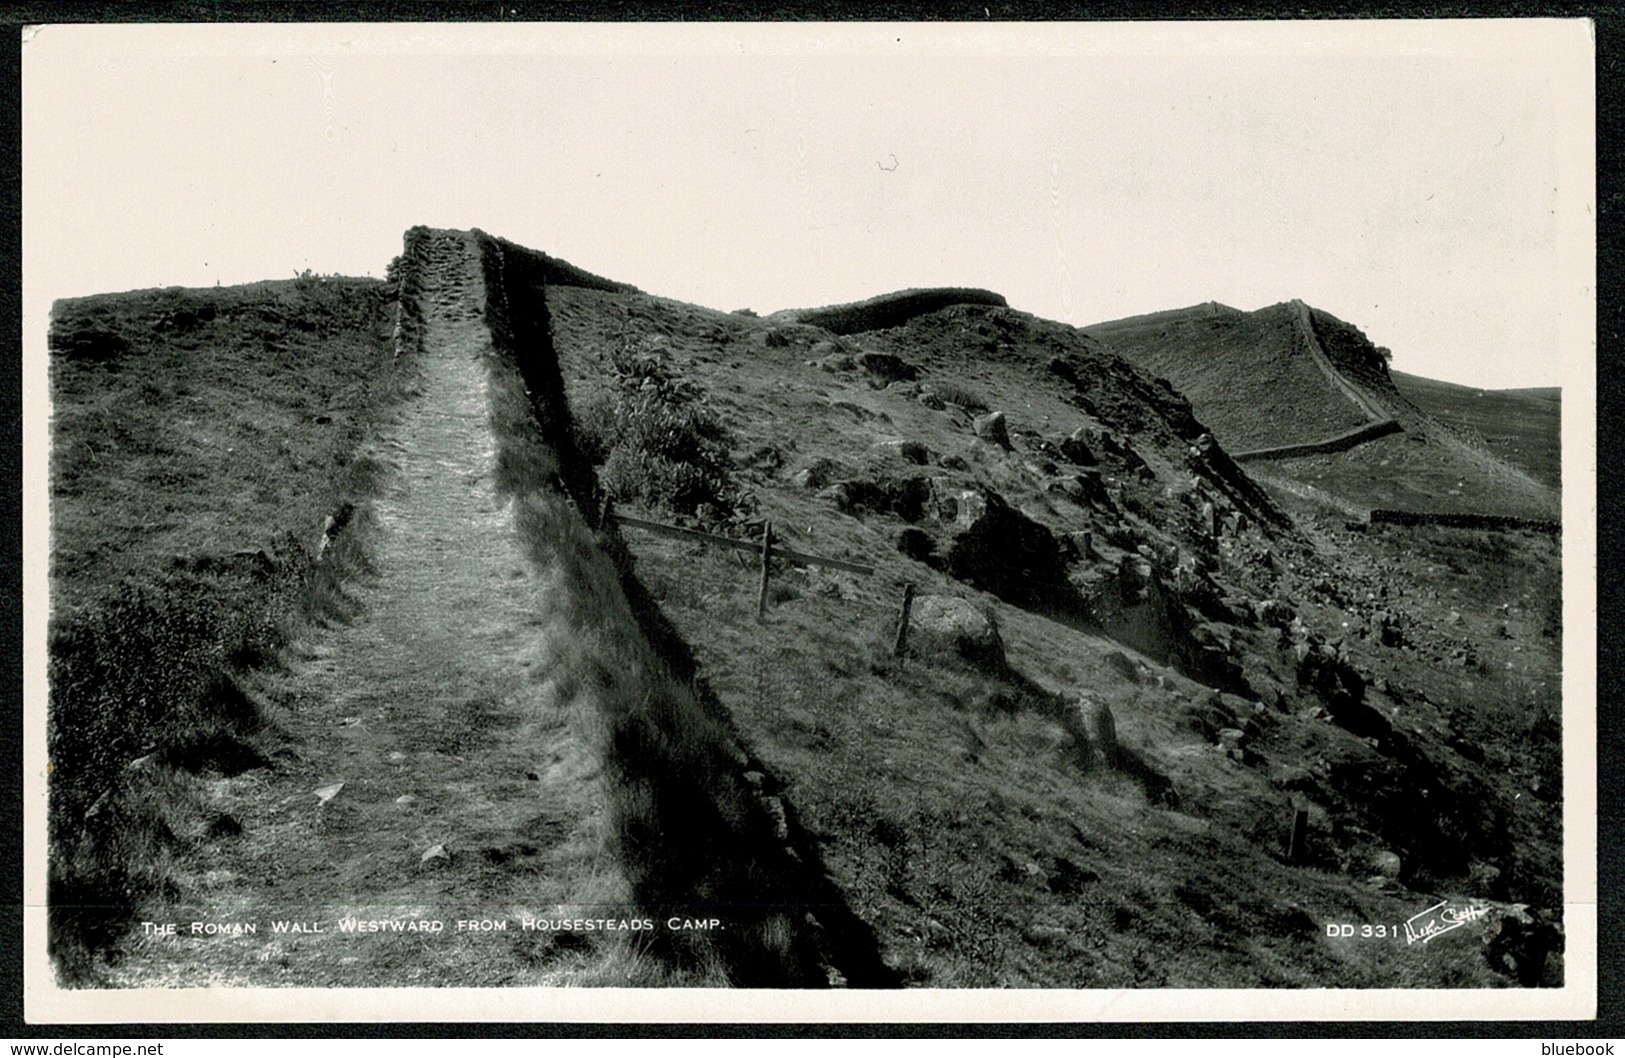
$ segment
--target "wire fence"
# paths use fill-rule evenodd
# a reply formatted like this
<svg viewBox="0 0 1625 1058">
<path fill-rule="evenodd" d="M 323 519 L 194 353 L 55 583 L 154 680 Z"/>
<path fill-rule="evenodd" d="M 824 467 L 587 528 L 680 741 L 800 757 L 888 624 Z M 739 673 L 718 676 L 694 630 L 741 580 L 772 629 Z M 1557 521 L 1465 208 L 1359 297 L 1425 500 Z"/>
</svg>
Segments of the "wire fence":
<svg viewBox="0 0 1625 1058">
<path fill-rule="evenodd" d="M 875 566 L 849 560 L 817 555 L 785 547 L 775 537 L 772 522 L 763 522 L 761 539 L 753 541 L 673 525 L 619 512 L 607 501 L 600 517 L 600 525 L 614 524 L 672 538 L 691 541 L 735 552 L 745 552 L 758 556 L 757 619 L 765 620 L 770 603 L 770 589 L 775 559 L 798 564 L 816 566 L 873 578 L 878 573 Z M 896 622 L 892 645 L 893 656 L 902 656 L 907 648 L 908 629 L 915 590 L 913 583 L 903 582 L 896 608 Z"/>
</svg>

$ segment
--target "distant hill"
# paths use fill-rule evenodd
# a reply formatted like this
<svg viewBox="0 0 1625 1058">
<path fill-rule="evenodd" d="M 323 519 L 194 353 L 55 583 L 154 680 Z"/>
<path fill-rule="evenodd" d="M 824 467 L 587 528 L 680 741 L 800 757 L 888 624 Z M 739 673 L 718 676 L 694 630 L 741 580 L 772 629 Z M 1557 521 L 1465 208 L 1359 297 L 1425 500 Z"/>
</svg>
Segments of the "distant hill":
<svg viewBox="0 0 1625 1058">
<path fill-rule="evenodd" d="M 1309 442 L 1365 425 L 1372 417 L 1336 385 L 1308 352 L 1294 306 L 1288 302 L 1251 313 L 1209 305 L 1088 326 L 1081 329 L 1157 375 L 1167 378 L 1193 402 L 1199 416 L 1225 446 L 1233 451 Z M 1260 400 L 1260 393 L 1292 394 L 1293 414 L 1283 417 L 1274 402 Z"/>
<path fill-rule="evenodd" d="M 1496 455 L 1528 472 L 1536 480 L 1555 489 L 1560 487 L 1561 471 L 1560 425 L 1561 413 L 1561 389 L 1554 387 L 1500 390 L 1478 389 L 1395 371 L 1391 372 L 1395 385 L 1406 398 L 1437 421 L 1479 434 Z"/>
<path fill-rule="evenodd" d="M 1264 482 L 1299 497 L 1311 496 L 1360 515 L 1376 507 L 1454 513 L 1483 513 L 1542 519 L 1557 518 L 1557 403 L 1543 393 L 1500 395 L 1485 405 L 1473 390 L 1406 376 L 1403 386 L 1387 369 L 1387 356 L 1356 327 L 1324 311 L 1294 300 L 1247 313 L 1214 303 L 1087 326 L 1082 331 L 1168 381 L 1189 398 L 1199 419 Z"/>
</svg>

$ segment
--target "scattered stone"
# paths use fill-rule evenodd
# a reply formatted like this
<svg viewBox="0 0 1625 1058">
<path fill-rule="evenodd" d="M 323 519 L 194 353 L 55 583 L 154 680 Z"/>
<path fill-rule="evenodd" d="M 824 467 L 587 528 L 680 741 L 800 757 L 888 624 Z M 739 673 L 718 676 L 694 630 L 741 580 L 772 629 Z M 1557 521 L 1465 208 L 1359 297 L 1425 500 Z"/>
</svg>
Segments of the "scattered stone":
<svg viewBox="0 0 1625 1058">
<path fill-rule="evenodd" d="M 1391 850 L 1381 850 L 1371 856 L 1370 867 L 1376 874 L 1385 879 L 1397 879 L 1400 873 L 1402 865 L 1401 858 Z"/>
<path fill-rule="evenodd" d="M 416 796 L 411 794 L 403 794 L 395 799 L 395 804 L 406 805 L 417 802 Z"/>
<path fill-rule="evenodd" d="M 1001 669 L 1005 663 L 1004 646 L 994 616 L 971 602 L 957 597 L 930 594 L 918 596 L 913 601 L 911 612 L 910 648 L 914 651 L 946 649 L 976 664 Z"/>
<path fill-rule="evenodd" d="M 977 436 L 1008 450 L 1011 446 L 1005 414 L 998 410 L 976 418 L 973 423 L 973 428 Z"/>
<path fill-rule="evenodd" d="M 1121 651 L 1113 650 L 1104 655 L 1103 660 L 1107 665 L 1130 682 L 1137 684 L 1141 682 L 1141 674 L 1139 666 L 1127 655 Z"/>
<path fill-rule="evenodd" d="M 420 858 L 420 862 L 428 862 L 432 860 L 450 860 L 450 855 L 444 844 L 436 844 L 427 849 Z"/>
<path fill-rule="evenodd" d="M 926 532 L 916 527 L 906 527 L 899 534 L 896 544 L 897 550 L 908 558 L 923 562 L 929 562 L 935 553 L 935 543 Z"/>
<path fill-rule="evenodd" d="M 918 372 L 914 367 L 895 355 L 870 351 L 859 354 L 856 360 L 858 366 L 886 384 L 901 381 L 911 381 L 917 378 Z"/>
<path fill-rule="evenodd" d="M 1079 466 L 1092 467 L 1098 465 L 1098 460 L 1089 445 L 1098 439 L 1098 434 L 1086 427 L 1080 427 L 1059 444 L 1059 449 L 1062 455 L 1071 462 Z"/>
<path fill-rule="evenodd" d="M 345 784 L 341 782 L 315 789 L 317 790 L 311 791 L 321 805 L 329 802 L 341 791 Z"/>
</svg>

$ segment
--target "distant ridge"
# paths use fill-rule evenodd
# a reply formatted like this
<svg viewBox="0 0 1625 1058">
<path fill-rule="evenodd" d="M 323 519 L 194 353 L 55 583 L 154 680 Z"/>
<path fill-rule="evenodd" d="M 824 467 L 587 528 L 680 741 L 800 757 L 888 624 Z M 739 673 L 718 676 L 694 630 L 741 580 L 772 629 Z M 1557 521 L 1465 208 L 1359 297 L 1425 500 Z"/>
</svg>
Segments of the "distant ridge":
<svg viewBox="0 0 1625 1058">
<path fill-rule="evenodd" d="M 1156 311 L 1088 325 L 1081 328 L 1084 332 L 1095 335 L 1165 325 L 1190 319 L 1219 316 L 1238 316 L 1245 315 L 1244 311 L 1213 301 L 1209 301 L 1184 308 Z"/>
<path fill-rule="evenodd" d="M 1082 330 L 1145 369 L 1168 380 L 1189 399 L 1199 419 L 1235 457 L 1260 466 L 1258 475 L 1317 487 L 1359 507 L 1548 519 L 1556 517 L 1557 460 L 1554 445 L 1541 439 L 1555 434 L 1556 402 L 1538 397 L 1502 396 L 1487 406 L 1470 390 L 1406 377 L 1402 386 L 1388 370 L 1387 356 L 1357 327 L 1298 299 L 1244 313 L 1215 302 L 1086 326 Z M 1528 417 L 1529 429 L 1515 425 Z"/>
<path fill-rule="evenodd" d="M 1307 308 L 1290 301 L 1247 313 L 1210 303 L 1082 328 L 1085 334 L 1105 342 L 1132 361 L 1169 380 L 1191 400 L 1198 416 L 1230 451 L 1248 451 L 1319 442 L 1366 426 L 1386 416 L 1373 413 L 1373 402 L 1357 397 L 1315 343 Z M 1291 414 L 1282 414 L 1281 400 L 1290 401 Z"/>
<path fill-rule="evenodd" d="M 848 335 L 900 326 L 917 317 L 955 305 L 968 304 L 1008 307 L 1003 295 L 980 288 L 911 288 L 859 301 L 818 308 L 781 311 L 773 314 L 770 319 L 818 326 L 839 335 Z"/>
</svg>

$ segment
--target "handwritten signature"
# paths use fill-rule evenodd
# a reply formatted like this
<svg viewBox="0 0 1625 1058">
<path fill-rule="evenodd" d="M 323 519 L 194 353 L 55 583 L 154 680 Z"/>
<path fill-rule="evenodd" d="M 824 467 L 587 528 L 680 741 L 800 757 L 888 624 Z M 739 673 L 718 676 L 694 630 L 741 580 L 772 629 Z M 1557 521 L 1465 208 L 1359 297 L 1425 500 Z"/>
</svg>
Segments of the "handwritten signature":
<svg viewBox="0 0 1625 1058">
<path fill-rule="evenodd" d="M 1420 942 L 1426 944 L 1437 937 L 1483 918 L 1489 914 L 1489 907 L 1471 904 L 1452 906 L 1447 899 L 1405 920 L 1405 933 L 1409 944 Z"/>
</svg>

